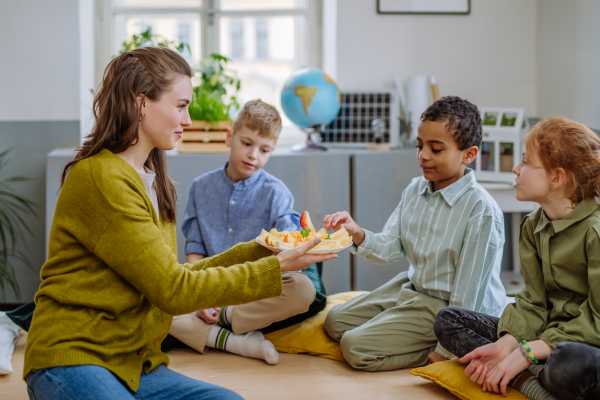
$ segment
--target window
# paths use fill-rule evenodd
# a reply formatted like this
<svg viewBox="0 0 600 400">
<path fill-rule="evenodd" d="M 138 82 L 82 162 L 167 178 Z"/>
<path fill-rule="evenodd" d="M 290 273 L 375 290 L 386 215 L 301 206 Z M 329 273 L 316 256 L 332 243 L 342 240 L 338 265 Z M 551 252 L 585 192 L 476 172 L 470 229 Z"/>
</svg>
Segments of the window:
<svg viewBox="0 0 600 400">
<path fill-rule="evenodd" d="M 231 66 L 236 69 L 241 80 L 240 103 L 259 98 L 277 107 L 282 116 L 284 124 L 282 142 L 286 142 L 284 137 L 295 134 L 299 141 L 304 137 L 282 113 L 280 103 L 280 93 L 286 79 L 297 69 L 304 66 L 321 67 L 321 33 L 320 20 L 322 0 L 100 0 L 101 12 L 97 13 L 98 31 L 96 62 L 96 83 L 100 82 L 105 67 L 113 56 L 118 54 L 123 41 L 151 26 L 153 32 L 177 43 L 186 43 L 190 50 L 184 56 L 193 68 L 204 58 L 215 51 L 232 59 Z"/>
</svg>

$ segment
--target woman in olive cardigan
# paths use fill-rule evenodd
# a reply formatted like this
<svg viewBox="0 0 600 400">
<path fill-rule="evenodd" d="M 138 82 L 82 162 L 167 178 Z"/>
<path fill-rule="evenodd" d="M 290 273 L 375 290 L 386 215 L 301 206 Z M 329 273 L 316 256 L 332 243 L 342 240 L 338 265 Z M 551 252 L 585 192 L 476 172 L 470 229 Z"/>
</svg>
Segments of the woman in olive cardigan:
<svg viewBox="0 0 600 400">
<path fill-rule="evenodd" d="M 275 255 L 255 243 L 241 243 L 224 253 L 192 264 L 180 265 L 177 260 L 175 224 L 175 190 L 167 174 L 165 150 L 174 148 L 184 126 L 191 124 L 187 107 L 192 97 L 191 70 L 186 61 L 176 53 L 164 48 L 144 47 L 124 53 L 112 60 L 105 72 L 102 85 L 94 101 L 95 128 L 72 161 L 66 167 L 50 233 L 49 256 L 41 271 L 42 283 L 35 297 L 36 305 L 25 354 L 24 376 L 31 399 L 134 399 L 178 399 L 240 398 L 230 391 L 185 377 L 167 369 L 168 357 L 160 351 L 160 344 L 168 333 L 173 316 L 208 308 L 250 302 L 282 294 L 281 271 L 305 269 L 309 264 L 330 259 L 335 255 L 320 256 L 304 255 L 316 243 Z M 151 188 L 146 187 L 141 177 L 152 172 L 155 176 Z"/>
</svg>

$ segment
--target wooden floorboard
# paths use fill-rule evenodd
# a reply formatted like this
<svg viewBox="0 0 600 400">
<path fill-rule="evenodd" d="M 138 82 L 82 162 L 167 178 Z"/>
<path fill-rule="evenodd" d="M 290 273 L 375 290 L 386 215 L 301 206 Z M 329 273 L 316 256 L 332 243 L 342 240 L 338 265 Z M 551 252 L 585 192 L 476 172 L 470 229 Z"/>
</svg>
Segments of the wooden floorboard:
<svg viewBox="0 0 600 400">
<path fill-rule="evenodd" d="M 263 361 L 246 358 L 215 350 L 210 350 L 204 355 L 188 350 L 174 350 L 169 353 L 172 369 L 190 377 L 231 389 L 247 400 L 257 400 L 306 399 L 313 400 L 324 399 L 328 400 L 343 399 L 440 399 L 455 400 L 456 398 L 444 389 L 433 383 L 411 375 L 408 369 L 404 370 L 371 373 L 354 370 L 348 364 L 313 356 L 280 353 L 280 361 L 278 365 L 270 366 Z M 0 398 L 8 400 L 28 400 L 26 386 L 21 376 L 26 335 L 23 331 L 13 357 L 13 365 L 14 373 L 0 377 Z"/>
</svg>

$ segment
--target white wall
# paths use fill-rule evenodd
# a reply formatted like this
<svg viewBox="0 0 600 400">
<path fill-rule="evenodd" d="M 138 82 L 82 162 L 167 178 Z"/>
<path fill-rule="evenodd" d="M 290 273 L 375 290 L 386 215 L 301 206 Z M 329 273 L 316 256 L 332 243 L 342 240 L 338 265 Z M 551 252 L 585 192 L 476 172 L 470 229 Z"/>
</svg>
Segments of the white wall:
<svg viewBox="0 0 600 400">
<path fill-rule="evenodd" d="M 0 68 L 0 121 L 33 120 L 79 120 L 79 20 L 77 0 L 30 0 L 26 1 L 0 0 Z"/>
<path fill-rule="evenodd" d="M 579 0 L 575 1 L 553 0 L 543 0 L 538 2 L 537 49 L 537 84 L 538 112 L 540 116 L 561 115 L 575 120 L 593 128 L 600 129 L 600 0 Z"/>
<path fill-rule="evenodd" d="M 337 26 L 337 81 L 341 89 L 370 89 L 393 88 L 393 77 L 399 73 L 406 83 L 406 77 L 412 75 L 436 75 L 441 95 L 456 95 L 467 99 L 480 106 L 499 106 L 524 107 L 529 115 L 536 115 L 536 0 L 471 0 L 471 14 L 463 15 L 377 15 L 375 1 L 355 0 L 339 0 Z"/>
</svg>

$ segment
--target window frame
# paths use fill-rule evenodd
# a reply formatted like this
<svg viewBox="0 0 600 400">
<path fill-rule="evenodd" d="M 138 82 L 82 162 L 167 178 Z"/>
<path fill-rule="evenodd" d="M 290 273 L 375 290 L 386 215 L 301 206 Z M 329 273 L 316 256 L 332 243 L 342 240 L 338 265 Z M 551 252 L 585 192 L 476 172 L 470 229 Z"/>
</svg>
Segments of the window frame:
<svg viewBox="0 0 600 400">
<path fill-rule="evenodd" d="M 201 6 L 193 7 L 171 7 L 119 6 L 115 5 L 113 0 L 96 0 L 95 21 L 95 86 L 100 85 L 105 67 L 114 55 L 112 46 L 116 39 L 116 15 L 155 14 L 174 14 L 191 13 L 199 15 L 201 27 L 201 60 L 214 52 L 219 52 L 219 25 L 220 17 L 232 17 L 236 18 L 251 17 L 292 16 L 304 16 L 306 20 L 307 34 L 302 43 L 296 44 L 302 52 L 302 57 L 297 61 L 298 68 L 304 66 L 323 68 L 323 30 L 322 26 L 323 0 L 307 0 L 307 7 L 303 9 L 230 10 L 220 10 L 220 0 L 202 0 Z M 301 142 L 307 137 L 301 130 L 295 127 L 285 127 L 277 145 L 288 145 Z"/>
</svg>

